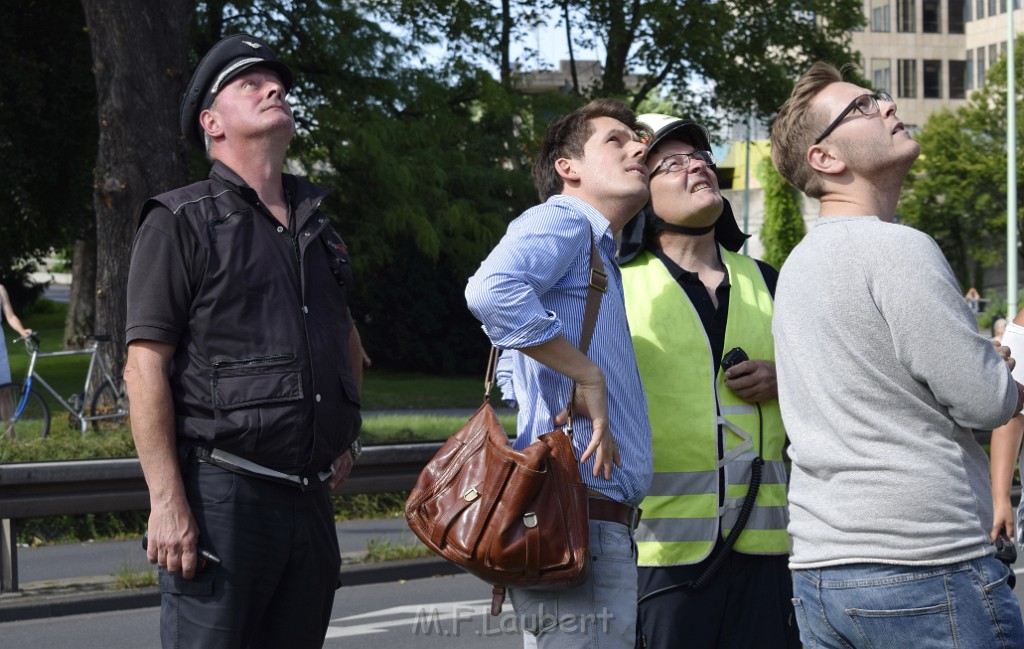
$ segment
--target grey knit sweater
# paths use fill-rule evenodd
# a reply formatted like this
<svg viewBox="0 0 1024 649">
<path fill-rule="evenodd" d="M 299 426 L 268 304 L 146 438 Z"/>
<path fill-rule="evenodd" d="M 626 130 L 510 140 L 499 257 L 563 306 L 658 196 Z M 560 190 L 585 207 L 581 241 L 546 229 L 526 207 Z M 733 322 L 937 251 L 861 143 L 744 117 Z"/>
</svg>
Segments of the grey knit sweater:
<svg viewBox="0 0 1024 649">
<path fill-rule="evenodd" d="M 794 569 L 863 562 L 914 565 L 940 565 L 978 557 L 992 552 L 988 537 L 993 512 L 988 460 L 971 429 L 991 429 L 1010 419 L 1016 403 L 1016 389 L 1008 368 L 981 334 L 945 259 L 933 239 L 911 228 L 883 222 L 874 217 L 823 218 L 788 257 L 779 277 L 773 325 L 781 411 L 791 442 L 790 533 L 794 541 L 790 564 Z"/>
</svg>

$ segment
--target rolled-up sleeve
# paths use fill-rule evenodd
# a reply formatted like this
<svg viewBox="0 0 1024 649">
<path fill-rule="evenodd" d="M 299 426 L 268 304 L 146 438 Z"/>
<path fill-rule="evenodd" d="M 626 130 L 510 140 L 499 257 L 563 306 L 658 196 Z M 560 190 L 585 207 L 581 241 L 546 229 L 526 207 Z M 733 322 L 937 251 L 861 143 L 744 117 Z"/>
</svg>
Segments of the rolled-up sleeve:
<svg viewBox="0 0 1024 649">
<path fill-rule="evenodd" d="M 466 299 L 470 310 L 482 324 L 484 331 L 493 344 L 502 349 L 517 349 L 540 345 L 563 333 L 559 314 L 545 307 L 542 296 L 563 279 L 585 245 L 590 234 L 590 223 L 562 205 L 547 203 L 529 210 L 510 224 L 508 231 L 470 279 L 466 289 Z"/>
</svg>

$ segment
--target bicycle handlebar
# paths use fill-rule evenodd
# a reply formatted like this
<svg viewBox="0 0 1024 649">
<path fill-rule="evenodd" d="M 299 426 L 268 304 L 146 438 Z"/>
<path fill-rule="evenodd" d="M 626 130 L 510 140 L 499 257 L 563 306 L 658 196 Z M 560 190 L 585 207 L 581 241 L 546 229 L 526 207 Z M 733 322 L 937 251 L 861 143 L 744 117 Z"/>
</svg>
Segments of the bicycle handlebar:
<svg viewBox="0 0 1024 649">
<path fill-rule="evenodd" d="M 23 341 L 29 352 L 33 352 L 39 350 L 39 337 L 37 332 L 34 331 L 30 333 L 12 340 L 12 345 Z"/>
</svg>

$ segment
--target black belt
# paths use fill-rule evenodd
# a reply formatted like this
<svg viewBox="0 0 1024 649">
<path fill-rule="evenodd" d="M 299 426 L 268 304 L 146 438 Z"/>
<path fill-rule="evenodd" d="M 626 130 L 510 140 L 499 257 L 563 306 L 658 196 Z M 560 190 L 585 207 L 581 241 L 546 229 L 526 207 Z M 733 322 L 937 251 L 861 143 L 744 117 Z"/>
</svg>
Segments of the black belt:
<svg viewBox="0 0 1024 649">
<path fill-rule="evenodd" d="M 200 443 L 194 443 L 191 448 L 191 452 L 198 461 L 212 464 L 232 472 L 277 482 L 302 489 L 303 491 L 317 489 L 333 474 L 333 464 L 327 471 L 306 475 L 299 475 L 287 474 L 255 463 L 247 459 L 222 450 L 212 448 Z"/>
<path fill-rule="evenodd" d="M 619 523 L 635 530 L 641 517 L 641 510 L 610 499 L 590 497 L 588 499 L 590 519 Z"/>
</svg>

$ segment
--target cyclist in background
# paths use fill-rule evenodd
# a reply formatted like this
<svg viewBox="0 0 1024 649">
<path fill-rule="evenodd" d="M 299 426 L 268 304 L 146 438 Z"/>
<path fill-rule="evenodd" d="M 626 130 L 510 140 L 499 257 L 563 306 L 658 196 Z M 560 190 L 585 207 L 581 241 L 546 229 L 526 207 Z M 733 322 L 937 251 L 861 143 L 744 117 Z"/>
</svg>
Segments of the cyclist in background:
<svg viewBox="0 0 1024 649">
<path fill-rule="evenodd" d="M 32 330 L 24 327 L 21 321 L 14 312 L 7 292 L 3 285 L 0 285 L 0 308 L 8 325 L 22 337 L 32 334 Z M 8 358 L 5 333 L 0 341 L 0 385 L 8 383 L 12 380 Z M 14 405 L 10 392 L 6 391 L 0 393 L 0 421 L 5 421 L 11 414 Z"/>
</svg>

